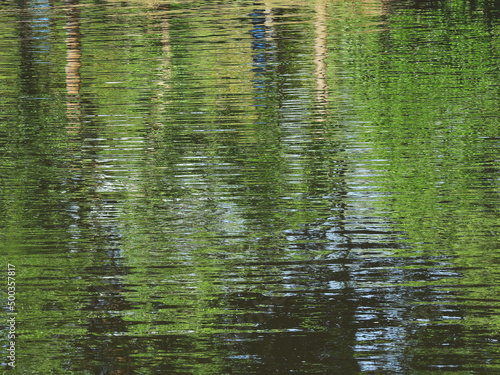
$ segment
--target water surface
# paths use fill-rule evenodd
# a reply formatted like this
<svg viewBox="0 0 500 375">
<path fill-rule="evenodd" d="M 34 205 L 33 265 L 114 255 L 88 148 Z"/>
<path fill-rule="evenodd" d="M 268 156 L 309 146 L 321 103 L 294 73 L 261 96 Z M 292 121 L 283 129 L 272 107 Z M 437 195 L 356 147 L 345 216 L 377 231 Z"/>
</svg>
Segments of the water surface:
<svg viewBox="0 0 500 375">
<path fill-rule="evenodd" d="M 7 262 L 16 265 L 17 372 L 33 374 L 221 374 L 494 373 L 500 371 L 499 232 L 500 155 L 499 108 L 499 13 L 489 2 L 438 2 L 224 1 L 116 2 L 21 0 L 3 2 L 0 12 L 0 255 L 5 271 Z M 6 356 L 8 327 L 4 324 L 2 366 L 8 371 Z M 7 293 L 3 294 L 2 307 L 7 314 Z"/>
</svg>

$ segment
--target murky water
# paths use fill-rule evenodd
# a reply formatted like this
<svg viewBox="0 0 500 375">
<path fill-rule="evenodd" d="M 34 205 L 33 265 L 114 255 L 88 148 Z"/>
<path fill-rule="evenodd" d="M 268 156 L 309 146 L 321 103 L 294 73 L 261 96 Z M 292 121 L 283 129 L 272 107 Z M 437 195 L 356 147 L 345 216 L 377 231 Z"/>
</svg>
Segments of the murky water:
<svg viewBox="0 0 500 375">
<path fill-rule="evenodd" d="M 500 71 L 500 15 L 491 2 L 470 2 L 284 1 L 211 1 L 131 2 L 60 0 L 8 0 L 0 6 L 0 250 L 2 265 L 2 367 L 8 371 L 9 313 L 16 312 L 16 374 L 219 374 L 496 373 L 500 371 L 500 254 L 499 237 L 500 177 Z M 9 310 L 7 288 L 8 263 L 15 266 L 15 310 Z"/>
</svg>

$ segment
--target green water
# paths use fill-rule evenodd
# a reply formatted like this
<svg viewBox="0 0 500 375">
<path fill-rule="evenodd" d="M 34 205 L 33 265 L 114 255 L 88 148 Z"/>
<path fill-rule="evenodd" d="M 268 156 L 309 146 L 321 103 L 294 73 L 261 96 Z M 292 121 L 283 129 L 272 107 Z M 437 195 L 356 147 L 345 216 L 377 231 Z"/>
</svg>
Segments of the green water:
<svg viewBox="0 0 500 375">
<path fill-rule="evenodd" d="M 5 0 L 0 6 L 0 236 L 1 282 L 0 363 L 3 370 L 23 374 L 385 374 L 500 373 L 500 123 L 500 24 L 498 3 L 485 1 L 388 2 L 364 1 L 198 1 L 118 2 L 75 0 Z M 9 318 L 16 312 L 15 369 L 9 363 Z M 15 267 L 15 310 L 9 310 L 8 263 Z"/>
</svg>

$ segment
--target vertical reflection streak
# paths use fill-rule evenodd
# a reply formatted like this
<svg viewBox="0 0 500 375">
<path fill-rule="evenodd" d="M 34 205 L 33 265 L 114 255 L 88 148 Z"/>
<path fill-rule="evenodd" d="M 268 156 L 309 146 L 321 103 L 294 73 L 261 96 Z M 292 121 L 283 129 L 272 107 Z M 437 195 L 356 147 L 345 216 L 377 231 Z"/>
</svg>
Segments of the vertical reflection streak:
<svg viewBox="0 0 500 375">
<path fill-rule="evenodd" d="M 67 117 L 68 123 L 66 127 L 68 133 L 78 133 L 81 129 L 81 118 L 82 114 L 80 98 L 81 80 L 80 72 L 82 55 L 81 50 L 81 41 L 80 26 L 78 4 L 80 0 L 66 0 L 69 7 L 67 12 L 66 33 L 67 56 L 66 57 L 67 63 L 65 68 L 66 78 L 66 94 Z"/>
<path fill-rule="evenodd" d="M 316 120 L 319 121 L 326 122 L 326 118 L 328 103 L 328 87 L 326 66 L 327 50 L 327 4 L 325 0 L 317 0 L 315 4 L 315 12 L 316 18 L 314 26 L 315 30 L 314 51 L 314 62 L 315 68 L 314 72 L 315 82 L 315 101 L 318 108 L 318 115 L 324 115 Z"/>
<path fill-rule="evenodd" d="M 158 81 L 156 83 L 158 87 L 156 94 L 153 98 L 153 101 L 158 103 L 156 109 L 158 116 L 165 111 L 167 103 L 169 102 L 164 99 L 166 91 L 171 89 L 170 81 L 172 77 L 172 69 L 170 60 L 172 53 L 172 47 L 170 37 L 171 32 L 170 27 L 170 21 L 166 13 L 160 24 L 160 32 L 161 34 L 159 42 L 162 49 L 161 62 L 159 65 L 159 70 L 160 72 Z M 162 126 L 162 121 L 160 119 L 154 126 Z"/>
</svg>

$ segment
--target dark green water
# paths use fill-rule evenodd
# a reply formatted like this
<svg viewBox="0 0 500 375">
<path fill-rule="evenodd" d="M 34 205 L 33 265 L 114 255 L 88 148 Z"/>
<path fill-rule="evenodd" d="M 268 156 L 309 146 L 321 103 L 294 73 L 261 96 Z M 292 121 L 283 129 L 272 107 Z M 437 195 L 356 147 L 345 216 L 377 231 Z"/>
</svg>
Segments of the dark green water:
<svg viewBox="0 0 500 375">
<path fill-rule="evenodd" d="M 500 68 L 500 20 L 495 1 L 384 2 L 368 1 L 215 1 L 117 2 L 77 0 L 6 0 L 0 4 L 0 150 L 1 368 L 18 374 L 389 374 L 500 374 Z M 15 266 L 16 369 L 8 365 L 9 328 L 8 263 Z"/>
</svg>

